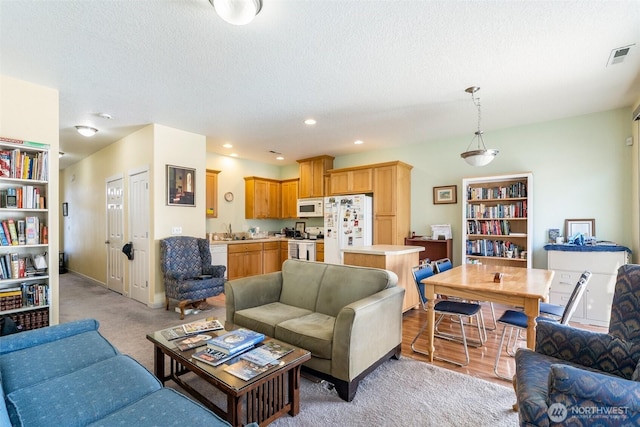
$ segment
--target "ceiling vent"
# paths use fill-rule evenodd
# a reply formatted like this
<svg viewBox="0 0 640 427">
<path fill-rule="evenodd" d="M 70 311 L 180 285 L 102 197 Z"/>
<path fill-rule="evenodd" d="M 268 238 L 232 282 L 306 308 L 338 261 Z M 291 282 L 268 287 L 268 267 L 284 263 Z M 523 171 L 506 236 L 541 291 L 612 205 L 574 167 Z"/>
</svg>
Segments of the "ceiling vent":
<svg viewBox="0 0 640 427">
<path fill-rule="evenodd" d="M 607 63 L 607 67 L 611 65 L 622 63 L 629 53 L 631 48 L 634 44 L 626 46 L 617 48 L 612 50 L 609 58 Z"/>
</svg>

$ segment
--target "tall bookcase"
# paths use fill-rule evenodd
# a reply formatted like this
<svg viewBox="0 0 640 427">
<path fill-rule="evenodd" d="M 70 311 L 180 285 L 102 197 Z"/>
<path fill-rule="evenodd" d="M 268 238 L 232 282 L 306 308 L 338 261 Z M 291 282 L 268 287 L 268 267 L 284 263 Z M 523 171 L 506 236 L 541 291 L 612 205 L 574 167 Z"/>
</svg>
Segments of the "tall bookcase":
<svg viewBox="0 0 640 427">
<path fill-rule="evenodd" d="M 531 268 L 532 263 L 532 223 L 530 216 L 533 207 L 532 200 L 532 174 L 527 172 L 514 174 L 469 178 L 463 179 L 462 228 L 462 263 L 480 263 L 490 265 L 502 265 Z"/>
<path fill-rule="evenodd" d="M 51 250 L 48 237 L 49 145 L 0 137 L 0 315 L 12 318 L 22 330 L 36 329 L 50 324 L 50 307 L 51 295 L 49 283 L 49 270 L 52 266 Z"/>
</svg>

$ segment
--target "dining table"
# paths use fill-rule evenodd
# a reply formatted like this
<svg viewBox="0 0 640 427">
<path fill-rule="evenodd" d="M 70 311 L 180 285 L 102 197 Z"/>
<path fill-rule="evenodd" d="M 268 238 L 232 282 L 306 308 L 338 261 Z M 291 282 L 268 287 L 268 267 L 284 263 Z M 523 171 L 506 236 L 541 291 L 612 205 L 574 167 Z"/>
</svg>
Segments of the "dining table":
<svg viewBox="0 0 640 427">
<path fill-rule="evenodd" d="M 539 309 L 541 300 L 546 302 L 554 274 L 552 270 L 497 265 L 477 264 L 464 264 L 434 275 L 421 281 L 425 286 L 425 295 L 427 299 L 427 323 L 426 327 L 429 353 L 429 360 L 433 362 L 434 352 L 434 336 L 435 314 L 434 307 L 437 295 L 456 297 L 467 300 L 485 301 L 523 308 L 524 312 L 528 317 L 527 336 L 527 347 L 531 349 L 535 348 L 535 337 L 536 319 L 540 314 Z"/>
</svg>

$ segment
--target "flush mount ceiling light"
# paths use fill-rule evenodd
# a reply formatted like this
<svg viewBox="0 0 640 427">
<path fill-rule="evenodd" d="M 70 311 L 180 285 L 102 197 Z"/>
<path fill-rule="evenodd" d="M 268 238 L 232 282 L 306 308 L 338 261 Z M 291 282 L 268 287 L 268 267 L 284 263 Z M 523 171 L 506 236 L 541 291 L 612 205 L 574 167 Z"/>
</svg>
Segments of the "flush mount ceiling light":
<svg viewBox="0 0 640 427">
<path fill-rule="evenodd" d="M 245 25 L 252 21 L 262 8 L 262 0 L 209 0 L 219 16 L 228 23 L 235 25 Z"/>
<path fill-rule="evenodd" d="M 98 132 L 98 129 L 89 126 L 77 125 L 75 127 L 80 134 L 86 137 L 90 137 L 94 135 Z"/>
<path fill-rule="evenodd" d="M 461 157 L 471 166 L 484 166 L 490 163 L 500 151 L 493 149 L 487 149 L 484 143 L 482 136 L 483 132 L 480 127 L 481 111 L 480 99 L 475 97 L 475 93 L 481 88 L 473 86 L 466 89 L 465 91 L 471 94 L 473 103 L 478 108 L 478 127 L 476 132 L 465 152 L 461 153 Z M 470 150 L 475 140 L 477 144 L 477 148 L 474 150 Z"/>
</svg>

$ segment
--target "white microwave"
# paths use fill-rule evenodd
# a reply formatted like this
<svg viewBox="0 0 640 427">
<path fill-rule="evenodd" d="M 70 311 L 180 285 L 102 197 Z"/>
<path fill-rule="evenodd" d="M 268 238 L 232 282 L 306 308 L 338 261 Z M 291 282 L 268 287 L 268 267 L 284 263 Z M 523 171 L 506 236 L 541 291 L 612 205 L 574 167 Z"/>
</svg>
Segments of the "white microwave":
<svg viewBox="0 0 640 427">
<path fill-rule="evenodd" d="M 307 198 L 305 199 L 297 199 L 297 218 L 322 217 L 323 215 L 323 198 Z"/>
</svg>

